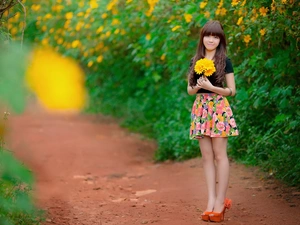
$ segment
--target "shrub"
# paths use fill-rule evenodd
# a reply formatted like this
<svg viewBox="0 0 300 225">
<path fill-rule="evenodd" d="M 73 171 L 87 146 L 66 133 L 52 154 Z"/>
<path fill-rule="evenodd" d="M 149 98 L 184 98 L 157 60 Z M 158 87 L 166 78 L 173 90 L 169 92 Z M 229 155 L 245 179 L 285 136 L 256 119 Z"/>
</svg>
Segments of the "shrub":
<svg viewBox="0 0 300 225">
<path fill-rule="evenodd" d="M 123 125 L 157 140 L 159 146 L 154 158 L 158 160 L 172 159 L 181 160 L 199 155 L 197 143 L 188 141 L 189 113 L 193 98 L 186 94 L 186 75 L 190 59 L 195 53 L 200 28 L 208 19 L 218 19 L 223 23 L 228 40 L 228 54 L 234 64 L 238 92 L 235 99 L 230 99 L 241 133 L 239 137 L 230 139 L 230 156 L 249 164 L 259 165 L 292 185 L 299 184 L 299 167 L 295 158 L 299 159 L 299 142 L 296 136 L 299 131 L 299 113 L 296 108 L 299 103 L 299 68 L 296 64 L 299 60 L 299 3 L 293 0 L 273 1 L 269 0 L 257 1 L 225 1 L 221 0 L 205 1 L 150 0 L 144 1 L 119 0 L 87 1 L 82 0 L 78 2 L 66 1 L 64 5 L 61 1 L 44 1 L 38 4 L 34 1 L 26 1 L 27 8 L 32 12 L 28 20 L 27 38 L 43 45 L 49 45 L 59 51 L 80 61 L 88 72 L 87 83 L 92 100 L 90 108 L 124 119 Z"/>
</svg>

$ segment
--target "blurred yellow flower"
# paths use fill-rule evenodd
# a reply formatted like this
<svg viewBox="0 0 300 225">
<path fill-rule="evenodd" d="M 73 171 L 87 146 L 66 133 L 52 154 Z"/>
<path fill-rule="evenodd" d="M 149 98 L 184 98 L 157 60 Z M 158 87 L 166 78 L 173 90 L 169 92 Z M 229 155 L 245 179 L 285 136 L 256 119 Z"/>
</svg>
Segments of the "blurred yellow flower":
<svg viewBox="0 0 300 225">
<path fill-rule="evenodd" d="M 264 27 L 263 29 L 259 29 L 261 30 L 259 31 L 262 37 L 263 36 L 266 34 L 266 29 Z"/>
<path fill-rule="evenodd" d="M 41 6 L 38 4 L 33 4 L 31 7 L 31 8 L 33 11 L 37 11 L 40 10 Z"/>
<path fill-rule="evenodd" d="M 225 16 L 227 12 L 228 11 L 224 8 L 221 8 L 220 11 L 220 15 Z"/>
<path fill-rule="evenodd" d="M 63 43 L 63 39 L 61 38 L 60 37 L 57 41 L 57 44 L 61 45 Z"/>
<path fill-rule="evenodd" d="M 207 1 L 204 1 L 200 3 L 199 6 L 202 10 L 203 9 L 206 7 L 207 3 Z"/>
<path fill-rule="evenodd" d="M 76 47 L 80 46 L 80 44 L 81 44 L 79 40 L 74 40 L 72 43 L 72 48 L 78 48 Z"/>
<path fill-rule="evenodd" d="M 122 29 L 121 31 L 121 35 L 125 35 L 126 34 L 126 30 Z"/>
<path fill-rule="evenodd" d="M 192 16 L 191 14 L 184 14 L 185 21 L 188 23 L 190 23 L 191 22 L 193 17 Z"/>
<path fill-rule="evenodd" d="M 86 2 L 83 1 L 82 1 L 78 2 L 78 4 L 79 8 L 83 8 L 84 7 L 84 3 Z"/>
<path fill-rule="evenodd" d="M 106 37 L 109 37 L 111 35 L 111 31 L 107 31 L 105 34 Z"/>
<path fill-rule="evenodd" d="M 236 24 L 239 26 L 242 22 L 243 21 L 243 17 L 240 17 L 237 22 Z"/>
<path fill-rule="evenodd" d="M 94 62 L 93 61 L 89 61 L 87 65 L 88 67 L 92 67 L 92 66 Z"/>
<path fill-rule="evenodd" d="M 275 3 L 274 0 L 273 1 L 271 5 L 271 11 L 275 11 L 276 9 Z"/>
<path fill-rule="evenodd" d="M 98 34 L 102 32 L 104 28 L 105 27 L 101 26 L 96 30 L 96 34 Z"/>
<path fill-rule="evenodd" d="M 83 21 L 79 21 L 76 25 L 75 29 L 76 31 L 80 31 L 83 26 L 84 26 L 84 22 Z"/>
<path fill-rule="evenodd" d="M 244 41 L 247 45 L 251 40 L 251 36 L 249 35 L 245 35 L 244 37 Z"/>
<path fill-rule="evenodd" d="M 91 26 L 91 24 L 87 23 L 87 25 L 86 23 L 84 27 L 87 29 L 89 29 Z"/>
<path fill-rule="evenodd" d="M 104 19 L 107 18 L 108 14 L 107 16 L 107 13 L 103 13 L 101 16 L 103 20 Z"/>
<path fill-rule="evenodd" d="M 113 19 L 111 25 L 116 25 L 120 24 L 120 21 L 117 19 Z"/>
<path fill-rule="evenodd" d="M 26 81 L 30 89 L 34 92 L 41 103 L 46 109 L 53 110 L 79 110 L 84 107 L 86 100 L 86 91 L 84 87 L 84 75 L 83 71 L 73 59 L 61 56 L 53 50 L 48 48 L 44 49 L 39 48 L 34 50 L 26 73 Z"/>
<path fill-rule="evenodd" d="M 259 11 L 262 16 L 266 16 L 268 11 L 270 10 L 266 7 L 261 7 L 259 10 Z"/>
<path fill-rule="evenodd" d="M 204 14 L 204 15 L 206 18 L 210 18 L 210 12 L 208 11 L 207 10 Z"/>
<path fill-rule="evenodd" d="M 148 40 L 148 42 L 151 38 L 151 34 L 148 33 L 146 36 L 146 40 Z"/>
<path fill-rule="evenodd" d="M 18 32 L 17 28 L 15 27 L 13 27 L 10 31 L 10 32 L 12 35 L 16 35 Z"/>
<path fill-rule="evenodd" d="M 126 0 L 126 4 L 130 3 L 131 2 L 133 1 L 131 0 Z"/>
<path fill-rule="evenodd" d="M 161 55 L 160 59 L 163 61 L 165 60 L 166 56 L 166 54 L 165 53 Z"/>
<path fill-rule="evenodd" d="M 71 12 L 69 12 L 65 14 L 65 18 L 69 20 L 73 18 L 73 13 Z"/>
<path fill-rule="evenodd" d="M 111 11 L 116 4 L 117 4 L 118 0 L 111 0 L 107 5 L 106 9 L 109 11 Z"/>
<path fill-rule="evenodd" d="M 45 25 L 44 26 L 43 25 L 41 29 L 43 29 L 41 30 L 45 32 L 47 30 L 47 26 Z"/>
<path fill-rule="evenodd" d="M 103 56 L 101 55 L 97 57 L 96 61 L 99 63 L 101 63 L 103 60 Z"/>
<path fill-rule="evenodd" d="M 287 0 L 281 0 L 282 3 L 285 4 L 287 3 Z"/>
<path fill-rule="evenodd" d="M 49 13 L 47 13 L 44 17 L 44 19 L 48 19 L 52 18 L 52 15 Z"/>
<path fill-rule="evenodd" d="M 98 2 L 97 4 L 96 0 L 92 0 L 89 2 L 90 6 L 91 9 L 95 9 L 98 8 Z"/>
<path fill-rule="evenodd" d="M 47 46 L 49 43 L 49 39 L 48 38 L 44 38 L 41 43 L 43 44 L 41 45 Z"/>
<path fill-rule="evenodd" d="M 218 4 L 218 8 L 222 8 L 223 4 L 224 4 L 223 0 L 220 0 Z"/>
<path fill-rule="evenodd" d="M 234 6 L 238 5 L 240 1 L 238 0 L 232 0 L 231 5 Z"/>
<path fill-rule="evenodd" d="M 78 14 L 77 12 L 77 17 L 81 17 L 85 14 L 83 12 L 79 12 Z"/>
<path fill-rule="evenodd" d="M 57 12 L 61 12 L 61 10 L 65 7 L 61 5 L 55 5 L 53 6 L 52 7 L 52 11 Z"/>
<path fill-rule="evenodd" d="M 175 25 L 172 29 L 172 32 L 176 31 L 178 29 L 182 27 L 178 25 L 176 27 Z"/>
</svg>

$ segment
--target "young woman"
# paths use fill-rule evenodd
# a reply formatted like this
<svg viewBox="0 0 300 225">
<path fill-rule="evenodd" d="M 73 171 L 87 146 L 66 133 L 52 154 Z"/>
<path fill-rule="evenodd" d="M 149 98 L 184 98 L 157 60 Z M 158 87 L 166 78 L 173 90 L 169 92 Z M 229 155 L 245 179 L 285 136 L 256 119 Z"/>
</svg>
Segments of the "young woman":
<svg viewBox="0 0 300 225">
<path fill-rule="evenodd" d="M 228 136 L 238 136 L 238 131 L 231 108 L 225 96 L 234 96 L 236 91 L 233 67 L 230 60 L 226 55 L 226 40 L 223 28 L 219 21 L 208 21 L 202 29 L 196 53 L 191 61 L 188 76 L 188 84 L 187 91 L 189 95 L 197 95 L 192 108 L 191 117 L 190 138 L 194 140 L 198 140 L 202 156 L 203 166 L 207 183 L 208 195 L 208 200 L 206 209 L 201 216 L 203 220 L 208 221 L 220 222 L 224 220 L 224 216 L 225 210 L 230 208 L 231 204 L 231 200 L 226 198 L 226 192 L 228 187 L 229 173 L 229 162 L 227 154 L 227 140 Z M 205 58 L 213 61 L 216 70 L 212 75 L 207 77 L 202 74 L 195 73 L 195 66 L 197 61 Z"/>
</svg>

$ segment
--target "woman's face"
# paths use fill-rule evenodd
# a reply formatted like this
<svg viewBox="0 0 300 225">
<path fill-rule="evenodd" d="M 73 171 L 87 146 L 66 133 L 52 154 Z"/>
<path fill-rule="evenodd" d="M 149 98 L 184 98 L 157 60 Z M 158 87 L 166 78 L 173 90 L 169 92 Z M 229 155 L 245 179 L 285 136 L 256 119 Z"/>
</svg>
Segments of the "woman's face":
<svg viewBox="0 0 300 225">
<path fill-rule="evenodd" d="M 211 51 L 215 51 L 218 46 L 220 42 L 220 38 L 218 36 L 210 35 L 208 36 L 204 36 L 203 39 L 203 43 L 206 49 L 206 50 Z"/>
</svg>

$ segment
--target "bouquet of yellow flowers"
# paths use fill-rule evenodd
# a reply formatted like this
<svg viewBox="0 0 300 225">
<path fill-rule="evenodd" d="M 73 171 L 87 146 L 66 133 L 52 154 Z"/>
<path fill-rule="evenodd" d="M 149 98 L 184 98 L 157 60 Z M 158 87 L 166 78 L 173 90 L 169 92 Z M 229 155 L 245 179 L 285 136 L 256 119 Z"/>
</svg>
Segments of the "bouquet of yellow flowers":
<svg viewBox="0 0 300 225">
<path fill-rule="evenodd" d="M 198 60 L 195 65 L 194 69 L 197 74 L 204 74 L 206 76 L 211 76 L 216 70 L 215 65 L 214 67 L 214 62 L 212 60 L 204 58 L 203 58 L 199 60 Z"/>
</svg>

